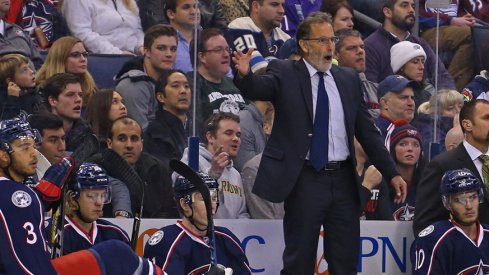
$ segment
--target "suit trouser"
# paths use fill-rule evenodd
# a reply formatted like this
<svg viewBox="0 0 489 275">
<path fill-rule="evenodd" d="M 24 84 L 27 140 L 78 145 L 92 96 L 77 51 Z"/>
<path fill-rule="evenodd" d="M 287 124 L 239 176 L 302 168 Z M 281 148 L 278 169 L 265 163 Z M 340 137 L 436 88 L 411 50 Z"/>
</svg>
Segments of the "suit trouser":
<svg viewBox="0 0 489 275">
<path fill-rule="evenodd" d="M 469 27 L 457 26 L 441 26 L 439 32 L 439 52 L 450 51 L 455 52 L 447 70 L 455 81 L 457 90 L 460 91 L 472 80 L 475 75 L 474 70 L 475 69 L 474 62 L 474 48 L 472 42 L 471 31 Z M 432 28 L 425 31 L 420 35 L 428 42 L 435 52 L 436 40 L 436 28 Z"/>
<path fill-rule="evenodd" d="M 349 165 L 336 171 L 324 171 L 316 172 L 312 167 L 305 165 L 302 170 L 297 183 L 291 193 L 285 201 L 285 216 L 283 221 L 285 245 L 283 256 L 284 267 L 280 274 L 302 274 L 306 275 L 313 274 L 316 269 L 317 248 L 321 224 L 323 225 L 325 233 L 323 240 L 325 258 L 328 263 L 329 274 L 356 274 L 358 260 L 360 227 L 359 222 L 360 206 L 357 185 L 353 167 Z"/>
</svg>

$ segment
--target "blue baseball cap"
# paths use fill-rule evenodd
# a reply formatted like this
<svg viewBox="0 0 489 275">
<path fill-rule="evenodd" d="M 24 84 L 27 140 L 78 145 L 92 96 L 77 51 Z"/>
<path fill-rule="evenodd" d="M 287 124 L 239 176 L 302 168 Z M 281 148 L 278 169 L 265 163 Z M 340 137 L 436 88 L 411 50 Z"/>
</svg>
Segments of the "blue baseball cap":
<svg viewBox="0 0 489 275">
<path fill-rule="evenodd" d="M 419 86 L 418 85 L 416 81 L 411 81 L 404 77 L 405 76 L 397 75 L 390 75 L 380 82 L 377 91 L 378 98 L 379 100 L 389 92 L 392 92 L 398 94 L 402 92 L 405 88 L 410 87 L 414 89 L 415 89 Z"/>
</svg>

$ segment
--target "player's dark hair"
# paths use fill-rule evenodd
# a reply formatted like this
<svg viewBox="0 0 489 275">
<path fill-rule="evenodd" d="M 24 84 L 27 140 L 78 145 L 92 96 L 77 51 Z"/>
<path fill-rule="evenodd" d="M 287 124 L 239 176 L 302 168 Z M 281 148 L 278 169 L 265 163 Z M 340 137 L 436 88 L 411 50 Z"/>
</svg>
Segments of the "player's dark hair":
<svg viewBox="0 0 489 275">
<path fill-rule="evenodd" d="M 162 93 L 166 98 L 166 92 L 165 88 L 168 83 L 168 80 L 171 75 L 175 73 L 180 73 L 184 75 L 186 74 L 183 71 L 175 69 L 165 69 L 167 70 L 163 70 L 155 84 L 155 94 L 160 93 Z M 164 104 L 158 101 L 158 102 L 161 107 Z"/>
<path fill-rule="evenodd" d="M 33 114 L 28 117 L 28 121 L 31 126 L 33 129 L 37 129 L 41 135 L 44 135 L 44 130 L 47 129 L 52 130 L 56 130 L 62 128 L 63 128 L 63 120 L 58 116 L 48 112 L 45 112 L 37 114 Z"/>
<path fill-rule="evenodd" d="M 463 122 L 464 120 L 468 120 L 472 122 L 473 124 L 474 119 L 474 115 L 475 109 L 477 104 L 488 104 L 489 106 L 489 101 L 488 101 L 484 99 L 478 99 L 467 102 L 465 102 L 459 114 L 459 122 L 463 133 L 465 133 L 465 130 L 463 126 Z"/>
<path fill-rule="evenodd" d="M 60 94 L 61 94 L 68 84 L 75 84 L 77 83 L 81 85 L 82 81 L 82 77 L 69 73 L 59 73 L 55 74 L 46 80 L 44 84 L 41 87 L 40 92 L 42 96 L 46 106 L 50 112 L 51 111 L 51 107 L 49 103 L 49 96 L 57 100 Z"/>
<path fill-rule="evenodd" d="M 177 32 L 172 26 L 164 24 L 156 24 L 147 29 L 144 35 L 144 47 L 147 49 L 151 49 L 151 48 L 153 44 L 156 39 L 162 36 L 165 36 L 174 37 L 178 46 L 178 37 Z"/>
<path fill-rule="evenodd" d="M 316 24 L 326 23 L 331 24 L 332 22 L 331 16 L 329 14 L 322 12 L 313 12 L 305 19 L 301 22 L 297 28 L 296 37 L 298 53 L 302 56 L 303 52 L 301 47 L 299 43 L 302 39 L 303 40 L 310 38 L 311 26 L 311 25 Z"/>
<path fill-rule="evenodd" d="M 240 123 L 240 119 L 238 115 L 228 112 L 218 112 L 220 113 L 215 113 L 210 116 L 206 121 L 204 124 L 203 130 L 203 134 L 205 135 L 209 132 L 212 136 L 216 136 L 217 130 L 218 130 L 220 125 L 220 121 L 225 120 L 231 120 Z M 205 144 L 209 144 L 207 138 L 204 138 Z"/>
<path fill-rule="evenodd" d="M 197 44 L 195 44 L 195 39 L 192 40 L 190 44 L 189 50 L 190 58 L 191 62 L 195 69 L 194 58 L 194 47 L 197 46 L 197 52 L 199 53 L 203 52 L 207 50 L 207 41 L 211 38 L 217 36 L 223 36 L 223 35 L 222 31 L 216 28 L 206 28 L 199 32 L 197 42 Z"/>
</svg>

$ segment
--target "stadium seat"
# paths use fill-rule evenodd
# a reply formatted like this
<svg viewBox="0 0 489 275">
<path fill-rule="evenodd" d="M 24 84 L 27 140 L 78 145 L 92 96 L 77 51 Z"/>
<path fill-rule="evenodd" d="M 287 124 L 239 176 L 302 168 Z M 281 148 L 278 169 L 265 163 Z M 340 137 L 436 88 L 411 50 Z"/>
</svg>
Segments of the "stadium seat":
<svg viewBox="0 0 489 275">
<path fill-rule="evenodd" d="M 94 79 L 96 83 L 98 88 L 110 88 L 115 87 L 115 82 L 114 77 L 119 71 L 125 62 L 135 57 L 131 55 L 124 55 L 102 54 L 90 54 L 88 58 L 88 69 Z"/>
</svg>

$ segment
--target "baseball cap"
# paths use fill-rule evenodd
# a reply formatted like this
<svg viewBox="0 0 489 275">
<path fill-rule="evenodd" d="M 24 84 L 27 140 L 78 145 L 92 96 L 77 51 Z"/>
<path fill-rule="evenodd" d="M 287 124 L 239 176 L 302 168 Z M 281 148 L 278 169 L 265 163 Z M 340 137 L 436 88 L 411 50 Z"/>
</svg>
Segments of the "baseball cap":
<svg viewBox="0 0 489 275">
<path fill-rule="evenodd" d="M 380 82 L 377 91 L 378 98 L 379 100 L 389 92 L 392 92 L 398 94 L 402 92 L 405 88 L 410 87 L 414 89 L 417 88 L 417 84 L 415 81 L 411 81 L 404 77 L 405 76 L 397 75 L 390 75 Z"/>
</svg>

